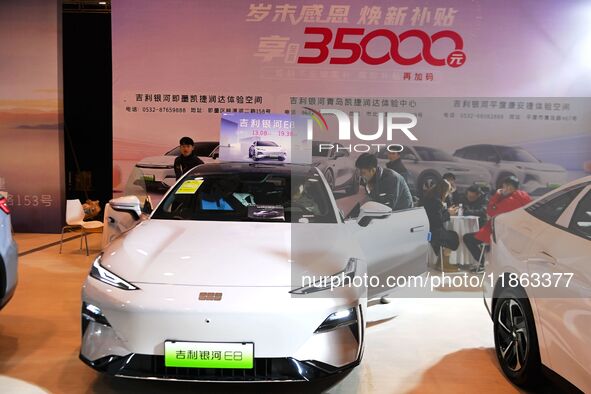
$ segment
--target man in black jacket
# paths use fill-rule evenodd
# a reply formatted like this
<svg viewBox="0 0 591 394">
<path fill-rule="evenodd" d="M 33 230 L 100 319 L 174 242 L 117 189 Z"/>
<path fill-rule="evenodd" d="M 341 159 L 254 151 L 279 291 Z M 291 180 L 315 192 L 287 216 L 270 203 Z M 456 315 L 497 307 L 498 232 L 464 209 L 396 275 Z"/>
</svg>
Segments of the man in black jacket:
<svg viewBox="0 0 591 394">
<path fill-rule="evenodd" d="M 386 165 L 386 167 L 400 174 L 408 184 L 408 179 L 409 173 L 408 171 L 402 162 L 399 152 L 392 152 L 388 151 L 388 162 Z"/>
<path fill-rule="evenodd" d="M 182 137 L 180 140 L 180 150 L 181 154 L 175 159 L 174 164 L 174 168 L 177 180 L 185 173 L 194 167 L 198 165 L 204 164 L 202 160 L 194 153 L 194 144 L 193 140 L 189 137 Z"/>
<path fill-rule="evenodd" d="M 405 209 L 413 207 L 412 197 L 407 184 L 402 176 L 396 172 L 387 168 L 378 167 L 376 157 L 369 153 L 363 153 L 356 161 L 355 165 L 360 170 L 360 174 L 366 183 L 366 189 L 371 200 L 381 203 L 390 207 L 393 211 Z"/>
<path fill-rule="evenodd" d="M 480 229 L 487 221 L 487 216 L 486 211 L 488 203 L 488 198 L 486 194 L 482 192 L 482 191 L 478 185 L 471 185 L 466 191 L 465 195 L 460 199 L 460 203 L 462 203 L 464 216 L 477 216 L 479 219 L 479 225 Z"/>
</svg>

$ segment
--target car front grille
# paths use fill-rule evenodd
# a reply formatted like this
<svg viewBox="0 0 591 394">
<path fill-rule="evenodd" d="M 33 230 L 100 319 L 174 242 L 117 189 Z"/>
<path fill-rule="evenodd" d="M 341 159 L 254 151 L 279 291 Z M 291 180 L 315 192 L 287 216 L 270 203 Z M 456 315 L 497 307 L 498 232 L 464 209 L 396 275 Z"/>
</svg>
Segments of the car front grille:
<svg viewBox="0 0 591 394">
<path fill-rule="evenodd" d="M 255 358 L 253 368 L 249 369 L 194 368 L 168 367 L 164 366 L 164 356 L 152 355 L 131 354 L 123 357 L 115 356 L 108 356 L 92 362 L 81 356 L 82 361 L 99 371 L 115 376 L 132 378 L 189 381 L 216 382 L 285 382 L 310 381 L 336 374 L 345 373 L 359 363 L 357 362 L 343 368 L 338 368 L 318 362 L 304 362 L 291 358 Z"/>
</svg>

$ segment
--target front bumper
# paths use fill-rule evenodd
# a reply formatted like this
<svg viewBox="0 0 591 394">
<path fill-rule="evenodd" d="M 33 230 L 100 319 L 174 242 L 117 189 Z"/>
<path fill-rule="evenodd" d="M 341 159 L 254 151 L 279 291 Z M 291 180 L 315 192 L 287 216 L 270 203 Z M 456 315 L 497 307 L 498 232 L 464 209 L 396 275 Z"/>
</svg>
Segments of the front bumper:
<svg viewBox="0 0 591 394">
<path fill-rule="evenodd" d="M 216 287 L 215 291 L 224 293 L 220 301 L 197 301 L 201 291 L 212 292 L 212 288 L 197 286 L 183 286 L 138 284 L 142 290 L 130 291 L 120 290 L 88 277 L 83 290 L 83 303 L 95 306 L 103 317 L 91 321 L 83 316 L 80 359 L 97 370 L 118 376 L 172 380 L 225 381 L 304 381 L 339 373 L 358 364 L 363 352 L 364 303 L 357 299 L 349 300 L 331 298 L 319 299 L 292 298 L 285 287 L 250 288 L 238 287 Z M 255 344 L 255 366 L 250 370 L 203 369 L 191 368 L 165 368 L 164 363 L 164 344 L 168 339 L 192 342 L 251 342 Z M 325 332 L 315 332 L 328 316 L 335 312 L 355 307 L 357 319 L 355 324 L 335 328 Z"/>
<path fill-rule="evenodd" d="M 84 363 L 98 371 L 117 377 L 140 379 L 178 381 L 203 382 L 250 382 L 254 383 L 271 382 L 300 382 L 313 381 L 336 375 L 345 375 L 359 364 L 359 360 L 349 365 L 339 368 L 313 361 L 300 361 L 293 358 L 255 358 L 253 369 L 219 369 L 209 368 L 205 369 L 170 367 L 164 367 L 164 356 L 157 355 L 131 354 L 124 356 L 109 356 L 93 361 L 88 360 L 81 353 L 80 358 Z"/>
<path fill-rule="evenodd" d="M 281 159 L 279 158 L 285 159 L 286 155 L 285 153 L 281 152 L 271 152 L 255 151 L 255 155 L 254 155 L 257 159 L 264 158 L 272 158 Z"/>
</svg>

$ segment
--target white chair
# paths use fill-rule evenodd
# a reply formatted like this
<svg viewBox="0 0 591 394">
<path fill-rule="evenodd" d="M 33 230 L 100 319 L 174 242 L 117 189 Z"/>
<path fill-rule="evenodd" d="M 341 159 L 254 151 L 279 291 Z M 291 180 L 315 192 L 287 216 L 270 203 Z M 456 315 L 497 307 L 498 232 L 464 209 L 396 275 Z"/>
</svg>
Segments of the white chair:
<svg viewBox="0 0 591 394">
<path fill-rule="evenodd" d="M 85 214 L 82 205 L 79 200 L 75 199 L 76 200 L 67 200 L 66 209 L 66 225 L 62 228 L 59 254 L 62 254 L 63 239 L 65 231 L 81 231 L 82 233 L 80 240 L 80 250 L 82 250 L 82 239 L 84 239 L 86 246 L 86 255 L 89 255 L 87 236 L 88 233 L 101 233 L 103 228 L 103 223 L 99 221 L 83 221 Z"/>
</svg>

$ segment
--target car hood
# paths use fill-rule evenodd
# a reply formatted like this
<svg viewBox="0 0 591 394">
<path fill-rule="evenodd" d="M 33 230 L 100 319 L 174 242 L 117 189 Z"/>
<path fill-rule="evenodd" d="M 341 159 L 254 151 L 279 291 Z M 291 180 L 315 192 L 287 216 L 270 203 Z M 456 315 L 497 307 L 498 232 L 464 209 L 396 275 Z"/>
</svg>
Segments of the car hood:
<svg viewBox="0 0 591 394">
<path fill-rule="evenodd" d="M 302 224 L 280 223 L 191 221 L 150 219 L 142 223 L 114 242 L 105 250 L 101 265 L 131 283 L 143 283 L 210 286 L 289 286 L 292 282 L 292 271 L 314 275 L 331 275 L 343 269 L 352 253 L 346 227 L 341 224 Z M 293 283 L 301 283 L 299 276 Z"/>
<path fill-rule="evenodd" d="M 147 157 L 139 161 L 137 164 L 144 165 L 168 165 L 172 166 L 174 165 L 175 157 L 173 156 L 168 156 L 165 155 L 161 156 L 155 156 Z"/>
</svg>

